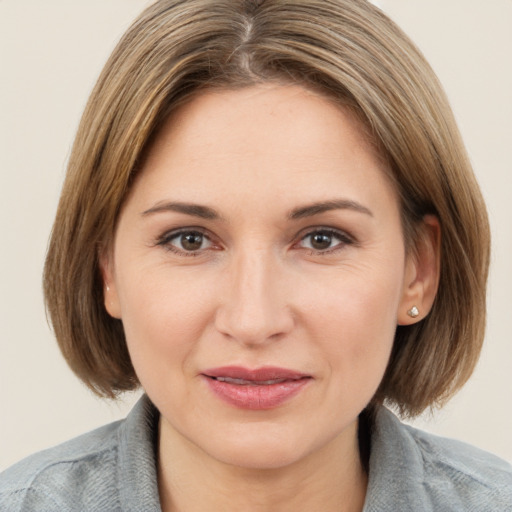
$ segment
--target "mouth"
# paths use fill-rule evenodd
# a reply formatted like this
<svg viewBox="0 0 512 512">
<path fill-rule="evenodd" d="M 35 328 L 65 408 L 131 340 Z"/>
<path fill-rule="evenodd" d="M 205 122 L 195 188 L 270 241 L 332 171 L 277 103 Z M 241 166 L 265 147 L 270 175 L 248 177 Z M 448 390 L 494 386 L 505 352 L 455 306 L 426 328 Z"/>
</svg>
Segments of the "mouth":
<svg viewBox="0 0 512 512">
<path fill-rule="evenodd" d="M 210 377 L 216 380 L 222 382 L 226 382 L 231 384 L 240 385 L 247 386 L 245 385 L 252 386 L 261 386 L 277 384 L 287 381 L 289 379 L 277 379 L 265 380 L 261 381 L 241 379 L 226 377 Z M 297 378 L 293 380 L 298 380 Z"/>
<path fill-rule="evenodd" d="M 272 409 L 280 406 L 291 399 L 302 391 L 312 379 L 312 376 L 291 370 L 277 367 L 266 367 L 255 369 L 250 369 L 239 367 L 230 366 L 206 370 L 201 374 L 215 395 L 229 405 L 244 409 L 257 410 Z"/>
</svg>

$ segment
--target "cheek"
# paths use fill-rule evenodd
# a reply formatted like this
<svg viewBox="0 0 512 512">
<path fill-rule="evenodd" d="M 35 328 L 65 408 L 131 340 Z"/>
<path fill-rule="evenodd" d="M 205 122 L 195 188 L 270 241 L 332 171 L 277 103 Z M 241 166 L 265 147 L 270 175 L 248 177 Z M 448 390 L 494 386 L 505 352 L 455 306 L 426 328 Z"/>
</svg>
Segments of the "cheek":
<svg viewBox="0 0 512 512">
<path fill-rule="evenodd" d="M 164 268 L 156 271 L 136 272 L 140 278 L 127 280 L 118 279 L 123 285 L 120 291 L 122 319 L 129 351 L 135 368 L 138 373 L 148 365 L 173 367 L 186 365 L 187 359 L 195 349 L 195 342 L 200 339 L 211 314 L 211 301 L 204 285 L 199 287 L 192 276 L 171 275 Z"/>
<path fill-rule="evenodd" d="M 354 306 L 350 308 L 345 308 L 341 314 L 339 310 L 331 310 L 331 318 L 337 318 L 338 322 L 332 322 L 328 329 L 321 321 L 317 324 L 319 328 L 316 345 L 321 353 L 328 366 L 327 372 L 326 401 L 332 405 L 332 419 L 334 426 L 343 423 L 346 419 L 347 413 L 352 416 L 356 415 L 369 403 L 379 387 L 387 367 L 393 344 L 395 329 L 395 323 L 387 318 L 385 324 L 378 322 L 374 315 Z M 367 301 L 364 306 L 368 305 Z"/>
<path fill-rule="evenodd" d="M 363 266 L 347 270 L 339 275 L 331 275 L 328 286 L 320 287 L 310 286 L 308 304 L 301 309 L 311 312 L 307 316 L 308 328 L 314 333 L 315 343 L 323 353 L 327 355 L 332 377 L 340 382 L 340 386 L 358 393 L 365 392 L 371 396 L 380 382 L 388 362 L 393 343 L 396 327 L 397 311 L 401 296 L 402 275 L 399 264 L 385 264 L 381 261 L 381 265 Z"/>
<path fill-rule="evenodd" d="M 333 309 L 327 312 L 331 319 L 336 317 L 336 321 L 327 322 L 327 317 L 323 323 L 321 315 L 316 324 L 318 344 L 329 357 L 329 363 L 332 373 L 342 379 L 350 376 L 349 386 L 355 375 L 363 379 L 372 380 L 373 376 L 380 380 L 379 375 L 383 374 L 389 358 L 393 343 L 396 326 L 393 314 L 381 315 L 382 311 L 368 311 L 369 302 L 363 302 L 360 308 L 356 306 L 353 295 L 351 307 Z"/>
<path fill-rule="evenodd" d="M 336 326 L 340 329 L 340 333 L 350 332 L 350 339 L 361 337 L 366 338 L 366 345 L 372 341 L 366 337 L 372 332 L 379 337 L 378 332 L 393 331 L 396 325 L 398 307 L 401 299 L 402 292 L 403 268 L 398 257 L 398 263 L 376 258 L 376 262 L 366 265 L 359 262 L 353 265 L 348 265 L 342 268 L 337 268 L 323 276 L 318 276 L 303 283 L 302 290 L 296 290 L 307 304 L 301 308 L 305 311 L 312 311 L 311 318 L 326 326 Z"/>
</svg>

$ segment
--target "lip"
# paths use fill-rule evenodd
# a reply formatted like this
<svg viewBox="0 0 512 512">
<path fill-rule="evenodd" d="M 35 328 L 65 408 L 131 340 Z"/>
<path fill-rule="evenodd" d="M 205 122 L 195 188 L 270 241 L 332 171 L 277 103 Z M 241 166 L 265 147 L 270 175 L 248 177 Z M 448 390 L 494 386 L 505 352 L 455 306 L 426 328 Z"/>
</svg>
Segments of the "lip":
<svg viewBox="0 0 512 512">
<path fill-rule="evenodd" d="M 272 409 L 284 404 L 303 390 L 312 380 L 312 376 L 293 370 L 270 366 L 252 369 L 236 366 L 227 366 L 205 370 L 201 374 L 210 389 L 218 398 L 231 405 L 241 409 L 258 410 Z"/>
</svg>

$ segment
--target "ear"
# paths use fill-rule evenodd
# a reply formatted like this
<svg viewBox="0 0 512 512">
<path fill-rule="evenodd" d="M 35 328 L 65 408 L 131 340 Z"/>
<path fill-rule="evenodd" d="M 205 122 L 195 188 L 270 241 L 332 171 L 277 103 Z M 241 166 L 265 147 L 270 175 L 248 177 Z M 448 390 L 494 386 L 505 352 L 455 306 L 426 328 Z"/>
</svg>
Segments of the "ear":
<svg viewBox="0 0 512 512">
<path fill-rule="evenodd" d="M 438 218 L 433 215 L 426 215 L 423 219 L 423 224 L 420 235 L 415 247 L 407 257 L 405 269 L 403 294 L 399 307 L 397 318 L 398 325 L 411 325 L 421 320 L 427 316 L 432 306 L 438 290 L 440 273 L 441 228 Z"/>
<path fill-rule="evenodd" d="M 114 260 L 113 249 L 109 248 L 100 251 L 99 260 L 101 273 L 103 284 L 103 288 L 104 306 L 110 316 L 117 319 L 121 319 L 121 311 L 118 293 L 116 283 L 114 269 Z"/>
</svg>

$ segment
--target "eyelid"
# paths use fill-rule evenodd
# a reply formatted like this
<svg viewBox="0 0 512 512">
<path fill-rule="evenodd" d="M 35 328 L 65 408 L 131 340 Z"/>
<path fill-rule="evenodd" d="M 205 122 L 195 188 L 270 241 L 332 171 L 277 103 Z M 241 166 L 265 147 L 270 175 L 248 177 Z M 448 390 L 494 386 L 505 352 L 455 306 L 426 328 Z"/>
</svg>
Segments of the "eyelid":
<svg viewBox="0 0 512 512">
<path fill-rule="evenodd" d="M 208 230 L 200 226 L 184 226 L 164 231 L 154 242 L 154 246 L 161 246 L 169 251 L 180 255 L 189 256 L 198 256 L 210 250 L 218 250 L 222 248 L 217 238 Z M 337 251 L 348 245 L 353 245 L 357 244 L 357 240 L 345 230 L 325 225 L 311 226 L 301 230 L 295 237 L 291 247 L 308 250 L 313 254 L 324 255 Z M 210 242 L 210 246 L 204 249 L 200 249 L 196 251 L 185 251 L 170 243 L 174 239 L 185 233 L 193 233 L 195 232 L 199 233 Z M 317 250 L 306 247 L 300 247 L 301 242 L 307 237 L 319 232 L 328 234 L 338 239 L 340 242 L 334 246 L 323 250 Z"/>
<path fill-rule="evenodd" d="M 156 238 L 154 245 L 162 247 L 171 252 L 184 256 L 198 256 L 205 252 L 213 248 L 217 245 L 215 239 L 209 231 L 199 226 L 185 226 L 165 231 Z M 172 245 L 171 241 L 185 233 L 199 233 L 212 244 L 209 247 L 204 249 L 200 249 L 196 251 L 187 251 L 179 249 L 179 247 Z"/>
<path fill-rule="evenodd" d="M 180 227 L 163 231 L 161 235 L 156 238 L 156 243 L 163 243 L 174 238 L 179 235 L 184 233 L 197 232 L 211 240 L 211 238 L 208 233 L 204 228 L 197 226 L 183 226 L 185 227 Z"/>
<path fill-rule="evenodd" d="M 328 254 L 349 245 L 354 245 L 357 243 L 354 237 L 349 234 L 344 230 L 327 226 L 316 226 L 312 227 L 309 227 L 302 231 L 297 235 L 298 241 L 293 245 L 298 245 L 309 236 L 319 232 L 328 234 L 337 238 L 341 241 L 334 246 L 323 250 L 319 250 L 303 247 L 302 248 L 310 251 L 314 254 Z"/>
</svg>

